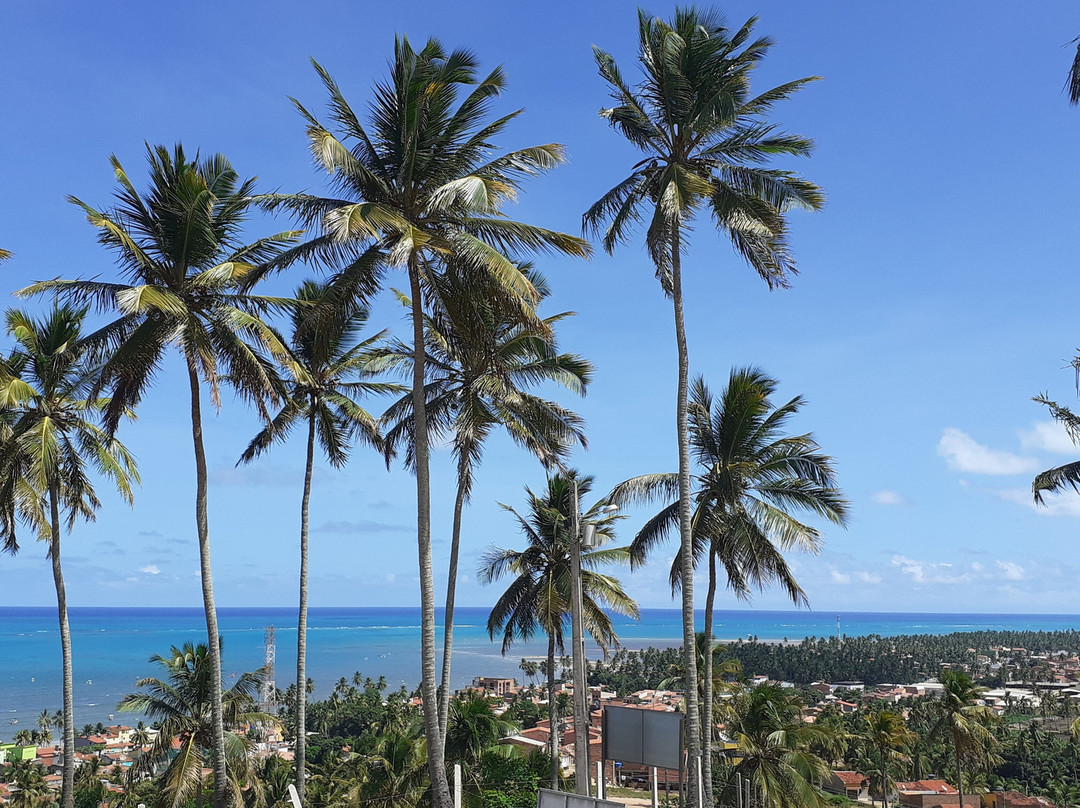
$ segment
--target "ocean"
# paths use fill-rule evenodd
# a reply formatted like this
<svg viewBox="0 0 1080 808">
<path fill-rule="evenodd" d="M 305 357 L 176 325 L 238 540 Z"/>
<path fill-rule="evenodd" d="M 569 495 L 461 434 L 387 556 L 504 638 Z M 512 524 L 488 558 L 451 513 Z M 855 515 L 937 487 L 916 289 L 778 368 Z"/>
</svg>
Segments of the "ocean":
<svg viewBox="0 0 1080 808">
<path fill-rule="evenodd" d="M 76 725 L 117 722 L 132 723 L 137 718 L 116 713 L 116 703 L 132 691 L 137 678 L 159 675 L 156 666 L 147 661 L 152 654 L 167 654 L 171 646 L 206 639 L 202 608 L 73 607 L 71 611 Z M 411 690 L 419 683 L 419 609 L 366 607 L 362 608 L 311 608 L 309 617 L 308 674 L 316 683 L 315 698 L 326 697 L 339 677 L 351 678 L 356 671 L 373 678 L 384 675 L 392 688 L 404 684 Z M 835 635 L 838 617 L 844 635 L 944 634 L 959 631 L 1080 629 L 1079 615 L 925 614 L 848 612 L 737 610 L 716 612 L 716 637 L 729 640 L 751 636 L 773 640 Z M 9 740 L 18 729 L 34 728 L 40 711 L 61 708 L 60 648 L 54 607 L 0 607 L 0 739 Z M 264 635 L 271 624 L 276 630 L 275 682 L 283 690 L 295 677 L 296 612 L 294 608 L 221 608 L 219 612 L 226 682 L 239 672 L 257 669 L 264 663 Z M 490 641 L 486 630 L 487 608 L 465 607 L 457 609 L 454 651 L 454 685 L 463 686 L 479 675 L 520 676 L 521 657 L 539 657 L 547 652 L 544 637 L 513 646 L 503 657 L 499 643 Z M 640 621 L 615 616 L 615 626 L 624 646 L 631 648 L 678 646 L 681 636 L 680 611 L 673 609 L 644 609 Z"/>
</svg>

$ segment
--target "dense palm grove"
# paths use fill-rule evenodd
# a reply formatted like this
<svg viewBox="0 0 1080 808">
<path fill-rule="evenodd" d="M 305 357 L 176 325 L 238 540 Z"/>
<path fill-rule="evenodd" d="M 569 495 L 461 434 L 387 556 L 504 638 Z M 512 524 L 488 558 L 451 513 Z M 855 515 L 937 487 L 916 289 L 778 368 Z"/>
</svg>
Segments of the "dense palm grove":
<svg viewBox="0 0 1080 808">
<path fill-rule="evenodd" d="M 1080 651 L 1080 634 L 812 639 L 792 647 L 741 641 L 725 651 L 713 650 L 712 608 L 719 585 L 741 597 L 777 585 L 798 605 L 807 600 L 784 554 L 820 550 L 823 524 L 845 526 L 849 510 L 832 461 L 810 434 L 791 431 L 804 400 L 777 401 L 778 382 L 758 367 L 735 367 L 726 381 L 692 377 L 684 314 L 683 269 L 693 266 L 693 229 L 716 229 L 770 289 L 788 287 L 799 270 L 787 240 L 789 212 L 821 208 L 823 190 L 772 160 L 810 156 L 812 140 L 779 129 L 771 113 L 815 76 L 759 91 L 751 80 L 773 43 L 754 32 L 755 19 L 730 29 L 715 12 L 679 8 L 668 21 L 639 13 L 639 76 L 629 80 L 609 53 L 596 47 L 594 60 L 613 102 L 600 114 L 642 157 L 583 214 L 582 229 L 612 253 L 640 230 L 675 324 L 677 468 L 631 478 L 597 498 L 591 477 L 568 466 L 573 449 L 588 442 L 583 418 L 545 393 L 585 394 L 595 370 L 585 356 L 562 350 L 556 328 L 569 313 L 540 314 L 550 283 L 536 265 L 545 255 L 590 256 L 588 239 L 509 218 L 507 208 L 533 179 L 565 162 L 565 148 L 552 142 L 504 151 L 497 142 L 521 111 L 493 118 L 492 102 L 506 87 L 502 68 L 483 73 L 473 52 L 397 38 L 388 74 L 355 106 L 323 67 L 313 61 L 327 99 L 322 116 L 293 99 L 326 192 L 264 193 L 223 156 L 148 144 L 146 182 L 110 157 L 117 185 L 111 207 L 72 198 L 116 262 L 115 278 L 60 277 L 36 283 L 16 294 L 47 301 L 44 317 L 13 307 L 4 317 L 12 348 L 0 358 L 0 541 L 14 554 L 24 533 L 48 544 L 56 594 L 63 666 L 63 709 L 24 741 L 47 744 L 60 732 L 62 808 L 124 805 L 278 808 L 294 784 L 305 806 L 452 806 L 449 772 L 462 763 L 470 808 L 509 808 L 533 803 L 538 786 L 568 787 L 558 757 L 559 722 L 570 713 L 555 657 L 565 656 L 572 601 L 581 596 L 584 628 L 572 624 L 605 648 L 618 646 L 609 613 L 638 613 L 614 571 L 666 554 L 683 616 L 681 650 L 617 654 L 590 676 L 625 693 L 662 686 L 679 689 L 686 721 L 688 804 L 734 805 L 745 781 L 756 806 L 805 808 L 823 803 L 822 784 L 837 765 L 861 769 L 886 802 L 897 778 L 948 774 L 963 792 L 1016 783 L 1066 804 L 1078 800 L 1068 699 L 1032 717 L 1013 705 L 1002 722 L 982 702 L 979 684 L 1001 684 L 978 664 L 978 650 L 1008 641 L 1032 649 Z M 129 429 L 174 350 L 186 377 L 195 481 L 194 513 L 207 637 L 153 657 L 161 676 L 142 679 L 118 708 L 148 715 L 155 733 L 139 725 L 141 753 L 110 792 L 94 764 L 76 767 L 71 651 L 61 550 L 64 536 L 103 507 L 94 484 L 103 480 L 130 503 L 139 472 L 117 433 Z M 306 644 L 310 499 L 316 453 L 340 469 L 361 446 L 415 473 L 422 674 L 417 692 L 389 691 L 382 679 L 341 679 L 328 699 L 308 704 Z M 297 683 L 282 692 L 277 716 L 258 711 L 259 671 L 224 684 L 214 585 L 204 409 L 221 407 L 227 387 L 263 421 L 239 462 L 253 462 L 298 431 L 307 437 L 300 528 Z M 505 712 L 481 694 L 452 695 L 453 613 L 464 522 L 488 436 L 502 430 L 548 471 L 547 490 L 526 491 L 526 508 L 514 510 L 526 546 L 489 549 L 476 575 L 487 583 L 505 582 L 487 626 L 504 650 L 540 634 L 547 639 L 546 692 L 520 694 Z M 751 673 L 804 685 L 816 680 L 856 679 L 871 684 L 941 676 L 942 698 L 807 715 L 809 692 L 741 679 Z M 430 465 L 432 451 L 448 445 L 457 465 L 441 670 L 437 666 Z M 369 333 L 370 305 L 399 273 L 408 334 Z M 38 767 L 21 760 L 5 770 L 16 808 L 40 808 L 54 799 Z M 651 502 L 660 508 L 625 546 L 615 546 L 616 505 Z M 499 740 L 546 717 L 552 729 L 548 748 L 524 756 Z M 262 739 L 276 733 L 293 741 L 294 761 L 254 754 Z M 1072 465 L 1039 475 L 1035 494 L 1078 483 Z M 255 212 L 289 218 L 286 230 L 253 236 L 246 229 Z M 284 272 L 298 281 L 293 298 L 262 294 L 263 282 Z M 704 633 L 695 624 L 695 571 L 706 579 Z M 1077 438 L 1080 424 L 1065 407 L 1042 400 Z M 585 525 L 599 537 L 599 546 L 580 552 Z M 371 414 L 382 394 L 394 397 L 381 416 Z M 1038 680 L 1038 664 L 1017 672 L 1024 681 Z"/>
</svg>

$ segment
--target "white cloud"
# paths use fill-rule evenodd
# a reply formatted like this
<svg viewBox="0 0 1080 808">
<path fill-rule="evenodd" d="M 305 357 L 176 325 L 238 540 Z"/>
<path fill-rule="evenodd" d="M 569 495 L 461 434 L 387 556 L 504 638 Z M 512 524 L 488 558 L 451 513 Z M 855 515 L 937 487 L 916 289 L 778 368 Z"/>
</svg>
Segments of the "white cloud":
<svg viewBox="0 0 1080 808">
<path fill-rule="evenodd" d="M 1034 423 L 1032 430 L 1019 430 L 1019 435 L 1022 446 L 1027 449 L 1040 450 L 1063 454 L 1075 454 L 1077 450 L 1063 426 L 1055 421 Z"/>
<path fill-rule="evenodd" d="M 858 570 L 847 573 L 833 568 L 829 570 L 831 579 L 835 584 L 842 585 L 847 585 L 854 581 L 865 584 L 877 584 L 881 582 L 881 576 L 865 571 Z"/>
<path fill-rule="evenodd" d="M 1043 505 L 1036 505 L 1030 489 L 1016 488 L 995 490 L 994 494 L 1000 499 L 1022 505 L 1041 515 L 1050 516 L 1080 517 L 1080 495 L 1070 490 L 1063 493 L 1055 493 L 1043 494 Z"/>
<path fill-rule="evenodd" d="M 972 576 L 968 573 L 954 573 L 953 564 L 946 562 L 931 562 L 915 560 L 901 555 L 895 555 L 892 559 L 891 564 L 900 568 L 901 573 L 910 576 L 915 583 L 945 584 L 954 583 L 961 583 L 970 581 Z"/>
<path fill-rule="evenodd" d="M 146 574 L 154 575 L 158 575 L 160 572 L 158 565 L 150 564 L 145 566 L 141 567 L 139 571 Z"/>
<path fill-rule="evenodd" d="M 1039 462 L 1034 458 L 1018 456 L 1007 452 L 991 449 L 978 443 L 963 431 L 951 427 L 945 429 L 937 448 L 938 455 L 945 457 L 950 469 L 972 473 L 996 475 L 1009 475 L 1033 472 L 1039 468 Z"/>
<path fill-rule="evenodd" d="M 1003 573 L 1005 579 L 1010 580 L 1022 580 L 1025 576 L 1025 571 L 1023 567 L 1018 564 L 1009 561 L 997 560 L 996 565 Z"/>
<path fill-rule="evenodd" d="M 872 499 L 876 504 L 888 506 L 910 505 L 911 501 L 906 497 L 898 492 L 890 489 L 883 489 L 872 494 Z"/>
</svg>

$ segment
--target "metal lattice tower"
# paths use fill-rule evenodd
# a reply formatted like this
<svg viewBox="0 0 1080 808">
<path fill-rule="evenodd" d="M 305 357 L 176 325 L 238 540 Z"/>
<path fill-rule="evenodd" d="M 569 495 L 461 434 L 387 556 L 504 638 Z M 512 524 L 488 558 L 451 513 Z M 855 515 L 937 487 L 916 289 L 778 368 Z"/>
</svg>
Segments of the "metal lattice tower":
<svg viewBox="0 0 1080 808">
<path fill-rule="evenodd" d="M 276 688 L 274 671 L 276 652 L 276 633 L 274 625 L 269 625 L 266 630 L 264 638 L 265 655 L 264 668 L 264 676 L 261 688 L 261 711 L 272 715 L 276 713 Z"/>
</svg>

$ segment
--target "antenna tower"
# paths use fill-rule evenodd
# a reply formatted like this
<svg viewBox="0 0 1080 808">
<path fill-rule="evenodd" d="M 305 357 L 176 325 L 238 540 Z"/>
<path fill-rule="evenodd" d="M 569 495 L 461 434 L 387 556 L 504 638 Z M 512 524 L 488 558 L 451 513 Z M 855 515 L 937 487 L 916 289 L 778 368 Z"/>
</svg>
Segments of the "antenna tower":
<svg viewBox="0 0 1080 808">
<path fill-rule="evenodd" d="M 269 625 L 266 630 L 264 638 L 265 655 L 264 666 L 264 676 L 261 688 L 260 700 L 262 712 L 272 715 L 276 713 L 276 700 L 275 696 L 276 688 L 274 671 L 276 654 L 276 633 L 274 625 Z"/>
</svg>

